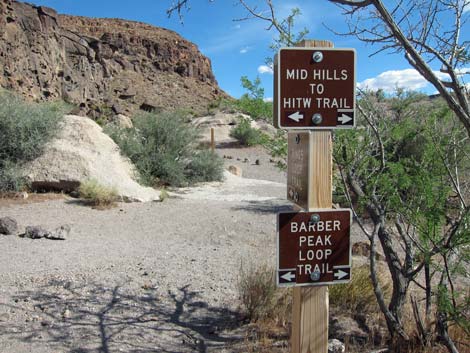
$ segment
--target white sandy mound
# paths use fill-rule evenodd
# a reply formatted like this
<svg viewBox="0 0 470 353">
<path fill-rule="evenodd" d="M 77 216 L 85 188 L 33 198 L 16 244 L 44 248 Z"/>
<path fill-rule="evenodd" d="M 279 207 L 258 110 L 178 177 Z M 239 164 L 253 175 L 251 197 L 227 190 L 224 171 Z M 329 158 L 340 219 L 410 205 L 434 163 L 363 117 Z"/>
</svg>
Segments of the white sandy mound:
<svg viewBox="0 0 470 353">
<path fill-rule="evenodd" d="M 34 188 L 53 189 L 65 191 L 70 191 L 78 186 L 82 182 L 88 179 L 95 179 L 102 185 L 115 188 L 120 196 L 127 201 L 146 201 L 159 200 L 160 192 L 154 189 L 141 186 L 134 180 L 135 174 L 135 169 L 129 160 L 121 155 L 119 148 L 110 137 L 103 132 L 101 127 L 89 118 L 70 115 L 66 115 L 62 124 L 62 128 L 58 137 L 47 145 L 43 155 L 30 163 L 25 168 L 25 174 Z"/>
<path fill-rule="evenodd" d="M 215 140 L 217 144 L 224 143 L 232 143 L 238 141 L 230 136 L 230 132 L 239 122 L 241 118 L 244 118 L 250 120 L 251 126 L 271 135 L 275 135 L 276 130 L 273 126 L 266 122 L 261 120 L 257 121 L 251 119 L 249 115 L 238 113 L 230 113 L 218 112 L 214 115 L 212 115 L 196 118 L 191 121 L 193 125 L 201 129 L 202 135 L 201 141 L 207 143 L 211 141 L 211 128 L 214 128 L 215 134 Z"/>
</svg>

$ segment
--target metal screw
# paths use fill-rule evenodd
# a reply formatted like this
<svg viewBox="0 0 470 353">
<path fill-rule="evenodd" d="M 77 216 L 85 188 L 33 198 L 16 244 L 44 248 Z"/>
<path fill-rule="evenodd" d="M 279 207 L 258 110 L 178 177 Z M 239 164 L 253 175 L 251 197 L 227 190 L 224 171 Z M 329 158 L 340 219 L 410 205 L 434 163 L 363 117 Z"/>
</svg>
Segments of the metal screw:
<svg viewBox="0 0 470 353">
<path fill-rule="evenodd" d="M 320 278 L 321 273 L 319 271 L 315 271 L 310 274 L 310 279 L 313 281 L 318 281 Z"/>
<path fill-rule="evenodd" d="M 313 115 L 312 120 L 313 124 L 315 125 L 319 125 L 322 121 L 322 117 L 320 113 L 317 113 Z"/>
<path fill-rule="evenodd" d="M 318 214 L 312 214 L 310 219 L 310 223 L 318 223 L 320 220 L 320 215 Z"/>
<path fill-rule="evenodd" d="M 315 63 L 319 63 L 320 62 L 323 60 L 323 53 L 318 51 L 317 51 L 313 53 L 312 58 Z"/>
</svg>

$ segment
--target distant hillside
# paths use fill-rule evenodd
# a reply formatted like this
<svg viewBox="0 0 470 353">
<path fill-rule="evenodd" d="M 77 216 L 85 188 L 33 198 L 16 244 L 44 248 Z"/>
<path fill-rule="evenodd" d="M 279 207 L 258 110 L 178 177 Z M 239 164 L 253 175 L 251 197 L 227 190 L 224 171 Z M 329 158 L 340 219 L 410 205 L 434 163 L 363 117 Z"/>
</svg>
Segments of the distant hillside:
<svg viewBox="0 0 470 353">
<path fill-rule="evenodd" d="M 95 116 L 105 113 L 118 113 L 131 114 L 137 110 L 186 108 L 198 112 L 204 112 L 211 101 L 226 95 L 218 86 L 212 71 L 210 60 L 201 54 L 194 44 L 184 39 L 175 32 L 141 23 L 115 19 L 97 19 L 60 15 L 53 9 L 10 0 L 1 0 L 0 5 L 0 86 L 15 91 L 28 98 L 36 100 L 48 100 L 60 98 L 80 106 L 80 113 Z"/>
</svg>

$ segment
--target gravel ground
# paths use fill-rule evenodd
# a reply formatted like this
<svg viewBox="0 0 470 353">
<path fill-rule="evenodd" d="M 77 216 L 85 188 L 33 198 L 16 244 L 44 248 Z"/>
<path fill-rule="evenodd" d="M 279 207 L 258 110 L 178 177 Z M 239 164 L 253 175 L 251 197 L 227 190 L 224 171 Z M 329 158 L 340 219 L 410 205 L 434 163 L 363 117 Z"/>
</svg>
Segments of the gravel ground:
<svg viewBox="0 0 470 353">
<path fill-rule="evenodd" d="M 13 236 L 0 236 L 0 352 L 24 353 L 92 352 L 236 352 L 232 345 L 244 341 L 243 334 L 235 329 L 240 325 L 237 279 L 241 266 L 247 268 L 261 262 L 275 264 L 276 212 L 292 209 L 285 197 L 285 174 L 278 171 L 261 149 L 226 148 L 218 153 L 234 156 L 227 164 L 241 163 L 245 176 L 257 177 L 260 181 L 228 176 L 226 183 L 214 183 L 201 187 L 174 191 L 171 198 L 161 203 L 121 204 L 116 208 L 99 211 L 84 206 L 71 199 L 50 200 L 40 203 L 0 204 L 0 216 L 12 216 L 24 227 L 28 225 L 42 225 L 49 229 L 65 224 L 72 225 L 72 232 L 66 241 L 34 240 Z M 250 158 L 251 163 L 240 162 L 236 158 Z M 260 159 L 260 165 L 253 165 L 255 159 Z"/>
</svg>

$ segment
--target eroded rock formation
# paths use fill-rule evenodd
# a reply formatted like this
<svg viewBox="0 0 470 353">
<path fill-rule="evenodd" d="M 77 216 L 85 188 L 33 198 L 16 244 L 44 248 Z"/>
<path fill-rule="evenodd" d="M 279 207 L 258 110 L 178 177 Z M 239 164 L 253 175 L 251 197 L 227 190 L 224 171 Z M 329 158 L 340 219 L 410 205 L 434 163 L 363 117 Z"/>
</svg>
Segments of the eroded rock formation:
<svg viewBox="0 0 470 353">
<path fill-rule="evenodd" d="M 81 114 L 95 116 L 116 113 L 131 114 L 138 110 L 186 108 L 198 112 L 203 112 L 211 101 L 225 95 L 219 88 L 212 72 L 210 60 L 202 55 L 195 45 L 171 31 L 141 23 L 114 19 L 97 19 L 60 15 L 55 10 L 41 6 L 36 6 L 11 0 L 1 0 L 0 5 L 0 86 L 13 90 L 32 100 L 49 100 L 61 98 L 78 106 Z"/>
</svg>

